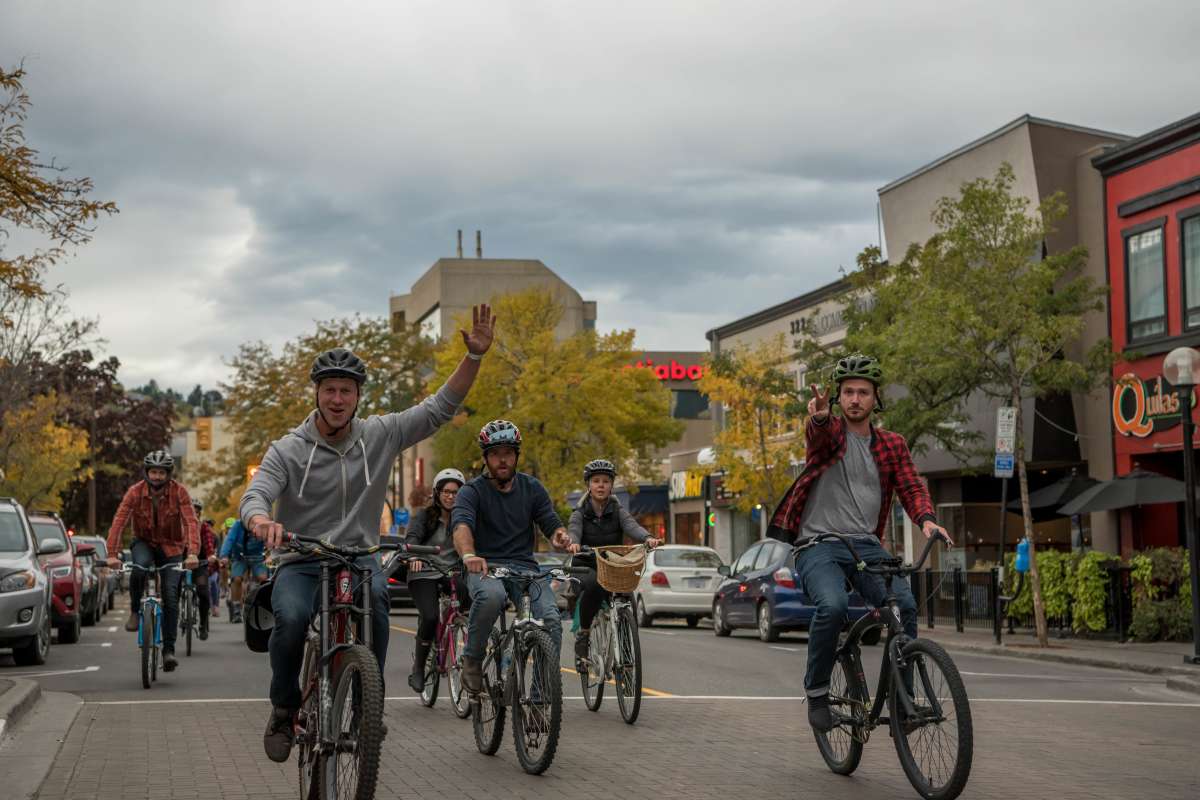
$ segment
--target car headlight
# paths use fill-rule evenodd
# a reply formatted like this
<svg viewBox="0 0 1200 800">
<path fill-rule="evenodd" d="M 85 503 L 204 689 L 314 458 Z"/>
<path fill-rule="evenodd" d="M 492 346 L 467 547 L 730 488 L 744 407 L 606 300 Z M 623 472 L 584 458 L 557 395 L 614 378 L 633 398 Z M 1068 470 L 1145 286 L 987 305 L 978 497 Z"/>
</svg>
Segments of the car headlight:
<svg viewBox="0 0 1200 800">
<path fill-rule="evenodd" d="M 52 568 L 51 573 L 53 578 L 65 578 L 70 576 L 72 571 L 72 566 L 60 566 Z"/>
<path fill-rule="evenodd" d="M 36 577 L 32 571 L 27 570 L 13 573 L 6 576 L 0 580 L 0 592 L 5 592 L 18 591 L 33 588 L 36 584 Z"/>
</svg>

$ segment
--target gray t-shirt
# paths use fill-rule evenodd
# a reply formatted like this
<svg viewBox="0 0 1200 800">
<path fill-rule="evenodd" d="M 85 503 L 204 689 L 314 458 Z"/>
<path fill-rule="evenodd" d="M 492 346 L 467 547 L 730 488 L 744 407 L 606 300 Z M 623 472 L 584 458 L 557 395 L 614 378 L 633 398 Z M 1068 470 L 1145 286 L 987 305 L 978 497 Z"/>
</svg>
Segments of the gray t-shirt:
<svg viewBox="0 0 1200 800">
<path fill-rule="evenodd" d="M 824 472 L 809 492 L 801 519 L 801 537 L 805 538 L 824 533 L 837 533 L 854 536 L 863 535 L 873 536 L 878 522 L 881 503 L 881 493 L 878 470 L 870 449 L 871 436 L 862 436 L 846 430 L 846 448 L 844 456 Z"/>
</svg>

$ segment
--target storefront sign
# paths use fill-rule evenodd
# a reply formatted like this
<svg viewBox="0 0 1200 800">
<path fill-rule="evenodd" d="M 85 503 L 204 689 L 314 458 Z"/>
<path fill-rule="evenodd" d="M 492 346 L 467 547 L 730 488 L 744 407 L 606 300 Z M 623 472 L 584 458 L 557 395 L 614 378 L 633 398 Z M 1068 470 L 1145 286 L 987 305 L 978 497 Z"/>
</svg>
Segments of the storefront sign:
<svg viewBox="0 0 1200 800">
<path fill-rule="evenodd" d="M 704 366 L 699 364 L 683 365 L 673 359 L 667 364 L 655 364 L 651 358 L 632 365 L 625 365 L 624 369 L 644 368 L 653 370 L 657 378 L 661 381 L 681 381 L 685 380 L 696 381 L 701 379 L 704 374 Z"/>
<path fill-rule="evenodd" d="M 1163 376 L 1142 380 L 1132 373 L 1127 373 L 1118 380 L 1113 392 L 1112 411 L 1114 426 L 1120 435 L 1146 438 L 1154 433 L 1174 427 L 1181 422 L 1178 396 L 1174 387 Z M 1193 391 L 1191 405 L 1195 407 L 1195 395 Z"/>
<path fill-rule="evenodd" d="M 669 499 L 673 501 L 692 498 L 700 498 L 703 494 L 703 474 L 687 470 L 672 472 L 669 487 Z"/>
</svg>

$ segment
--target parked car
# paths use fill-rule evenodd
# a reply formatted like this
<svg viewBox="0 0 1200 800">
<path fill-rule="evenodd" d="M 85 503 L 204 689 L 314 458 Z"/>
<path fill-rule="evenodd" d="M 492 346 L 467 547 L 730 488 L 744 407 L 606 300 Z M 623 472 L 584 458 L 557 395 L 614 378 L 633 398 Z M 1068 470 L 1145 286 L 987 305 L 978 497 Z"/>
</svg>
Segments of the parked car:
<svg viewBox="0 0 1200 800">
<path fill-rule="evenodd" d="M 47 548 L 53 550 L 51 554 L 38 556 L 52 581 L 52 622 L 58 633 L 58 644 L 70 644 L 77 642 L 80 636 L 83 614 L 81 610 L 85 580 L 84 567 L 76 551 L 75 543 L 56 514 L 34 512 L 28 515 L 40 552 Z"/>
<path fill-rule="evenodd" d="M 790 561 L 791 546 L 775 539 L 764 539 L 751 545 L 731 566 L 722 569 L 723 580 L 717 589 L 712 602 L 713 628 L 716 636 L 727 636 L 736 628 L 756 628 L 763 642 L 775 642 L 783 631 L 807 630 L 816 610 L 800 587 Z M 867 612 L 861 597 L 854 591 L 850 596 L 849 621 L 853 622 Z"/>
<path fill-rule="evenodd" d="M 95 555 L 93 559 L 96 571 L 100 579 L 102 599 L 102 614 L 113 608 L 115 597 L 118 587 L 118 573 L 107 565 L 108 551 L 106 539 L 96 536 L 76 536 L 72 539 L 78 543 L 84 543 L 92 545 L 95 549 Z"/>
<path fill-rule="evenodd" d="M 31 525 L 21 504 L 12 498 L 0 498 L 0 647 L 12 648 L 14 660 L 21 666 L 41 665 L 46 662 L 51 644 L 52 614 L 52 580 L 39 561 L 39 556 L 49 556 L 62 551 L 62 544 L 38 545 Z"/>
<path fill-rule="evenodd" d="M 724 564 L 719 554 L 712 548 L 686 545 L 663 545 L 647 553 L 646 565 L 635 593 L 635 603 L 639 626 L 650 627 L 656 618 L 669 617 L 685 618 L 689 627 L 696 627 L 700 619 L 711 615 L 713 591 L 721 579 L 717 569 Z"/>
<path fill-rule="evenodd" d="M 388 591 L 390 608 L 415 607 L 407 583 L 407 565 L 403 563 L 395 564 L 394 569 L 388 570 L 397 551 L 384 551 L 382 558 L 383 569 L 388 572 Z M 403 537 L 381 536 L 382 542 L 393 541 Z"/>
</svg>

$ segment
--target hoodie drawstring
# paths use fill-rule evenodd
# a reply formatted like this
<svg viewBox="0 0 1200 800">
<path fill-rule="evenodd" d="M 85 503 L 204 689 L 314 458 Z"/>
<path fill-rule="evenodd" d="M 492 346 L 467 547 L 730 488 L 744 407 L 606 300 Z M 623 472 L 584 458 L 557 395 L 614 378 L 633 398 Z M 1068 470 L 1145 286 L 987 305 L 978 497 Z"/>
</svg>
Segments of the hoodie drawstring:
<svg viewBox="0 0 1200 800">
<path fill-rule="evenodd" d="M 361 437 L 358 441 L 359 446 L 362 448 L 364 459 L 363 463 L 364 469 L 364 475 L 367 486 L 370 486 L 371 482 L 367 462 L 368 460 L 364 442 Z"/>
<path fill-rule="evenodd" d="M 302 499 L 304 489 L 308 478 L 311 466 L 317 447 L 317 443 L 314 442 L 308 458 L 300 486 L 299 488 L 298 497 Z"/>
</svg>

